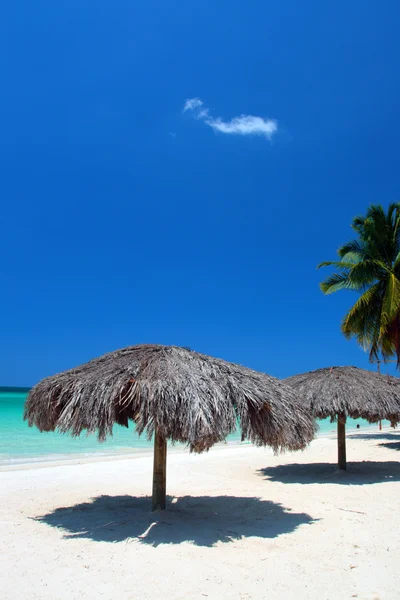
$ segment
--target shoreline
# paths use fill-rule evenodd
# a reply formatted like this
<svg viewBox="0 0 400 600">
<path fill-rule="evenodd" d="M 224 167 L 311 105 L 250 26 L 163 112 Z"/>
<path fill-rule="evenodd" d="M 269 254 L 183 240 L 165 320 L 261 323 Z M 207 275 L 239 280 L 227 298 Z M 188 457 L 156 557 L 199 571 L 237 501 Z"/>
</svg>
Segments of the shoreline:
<svg viewBox="0 0 400 600">
<path fill-rule="evenodd" d="M 21 458 L 10 458 L 9 462 L 0 462 L 0 472 L 25 471 L 33 469 L 52 468 L 67 465 L 79 465 L 83 464 L 115 462 L 129 460 L 134 460 L 153 456 L 153 448 L 151 446 L 144 448 L 137 448 L 133 447 L 125 450 L 101 451 L 76 453 L 68 455 L 47 454 L 40 456 L 21 456 Z M 238 449 L 257 448 L 250 442 L 230 441 L 215 444 L 209 452 Z M 396 432 L 396 429 L 389 426 L 384 426 L 376 431 L 372 427 L 376 424 L 371 424 L 365 429 L 349 428 L 347 435 L 355 436 L 381 433 Z M 336 439 L 336 432 L 324 432 L 317 434 L 310 444 L 303 450 L 281 453 L 280 456 L 289 454 L 296 455 L 305 452 L 319 440 Z M 168 444 L 168 455 L 190 455 L 190 452 L 186 446 Z M 268 446 L 259 447 L 274 456 L 273 450 Z"/>
</svg>

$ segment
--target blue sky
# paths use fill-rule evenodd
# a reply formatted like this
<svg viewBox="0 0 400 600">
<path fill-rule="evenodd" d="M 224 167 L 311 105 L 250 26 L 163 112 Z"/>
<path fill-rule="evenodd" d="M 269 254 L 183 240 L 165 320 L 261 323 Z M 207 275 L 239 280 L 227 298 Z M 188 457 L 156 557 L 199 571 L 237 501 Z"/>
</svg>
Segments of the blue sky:
<svg viewBox="0 0 400 600">
<path fill-rule="evenodd" d="M 43 377 L 119 347 L 146 342 L 183 345 L 280 376 L 338 363 L 368 367 L 367 357 L 356 345 L 343 339 L 339 327 L 342 315 L 354 298 L 350 292 L 324 298 L 317 285 L 324 273 L 315 271 L 319 261 L 333 259 L 337 247 L 351 236 L 350 220 L 373 202 L 389 203 L 400 199 L 399 112 L 400 6 L 396 0 L 382 2 L 287 0 L 280 2 L 222 0 L 212 3 L 145 1 L 22 1 L 2 6 L 0 24 L 1 116 L 1 307 L 0 384 L 29 385 Z M 258 128 L 275 122 L 277 131 L 249 134 L 236 132 L 240 115 L 259 117 Z M 204 104 L 183 111 L 187 99 L 199 98 Z"/>
</svg>

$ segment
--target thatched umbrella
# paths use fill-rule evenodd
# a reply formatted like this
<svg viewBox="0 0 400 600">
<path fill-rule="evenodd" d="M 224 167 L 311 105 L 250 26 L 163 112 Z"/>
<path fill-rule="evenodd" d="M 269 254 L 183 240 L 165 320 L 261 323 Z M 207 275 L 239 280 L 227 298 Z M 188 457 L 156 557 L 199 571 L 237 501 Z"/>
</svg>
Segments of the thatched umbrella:
<svg viewBox="0 0 400 600">
<path fill-rule="evenodd" d="M 267 375 L 183 348 L 157 345 L 141 345 L 126 348 L 103 356 L 76 368 L 42 380 L 31 391 L 26 401 L 24 418 L 43 431 L 59 430 L 77 436 L 84 430 L 97 433 L 101 442 L 112 433 L 114 423 L 127 426 L 130 419 L 134 421 L 138 434 L 146 433 L 148 438 L 154 437 L 153 509 L 165 509 L 166 495 L 166 441 L 187 443 L 191 451 L 201 452 L 222 441 L 240 425 L 243 437 L 258 445 L 271 445 L 275 451 L 286 449 L 294 450 L 304 448 L 315 435 L 315 421 L 290 387 Z"/>
<path fill-rule="evenodd" d="M 331 367 L 289 377 L 284 381 L 303 396 L 307 405 L 315 417 L 321 419 L 329 417 L 333 423 L 337 419 L 338 442 L 338 465 L 340 469 L 346 469 L 346 451 L 345 430 L 346 418 L 361 418 L 373 423 L 386 419 L 395 425 L 400 419 L 400 379 L 353 367 Z"/>
</svg>

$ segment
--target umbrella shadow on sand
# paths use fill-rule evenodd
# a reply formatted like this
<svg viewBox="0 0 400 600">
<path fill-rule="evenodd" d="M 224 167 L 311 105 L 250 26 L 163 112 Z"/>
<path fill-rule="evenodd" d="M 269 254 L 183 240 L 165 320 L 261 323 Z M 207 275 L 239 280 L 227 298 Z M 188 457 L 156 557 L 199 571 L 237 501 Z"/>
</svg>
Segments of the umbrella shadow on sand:
<svg viewBox="0 0 400 600">
<path fill-rule="evenodd" d="M 375 433 L 368 433 L 364 434 L 360 433 L 351 434 L 347 434 L 347 438 L 355 439 L 374 440 L 383 440 L 381 439 L 387 440 L 400 441 L 400 436 L 398 433 L 382 432 L 382 433 L 379 432 Z"/>
<path fill-rule="evenodd" d="M 394 433 L 384 432 L 386 433 L 366 434 L 358 434 L 348 435 L 348 437 L 357 439 L 389 440 L 387 442 L 383 442 L 378 444 L 379 447 L 384 447 L 393 450 L 400 450 L 400 436 L 398 433 Z"/>
<path fill-rule="evenodd" d="M 391 442 L 380 443 L 379 446 L 387 448 L 391 450 L 395 450 L 400 451 L 400 441 L 394 442 L 395 441 Z"/>
<path fill-rule="evenodd" d="M 302 524 L 310 524 L 315 521 L 310 515 L 303 513 L 294 513 L 277 503 L 263 500 L 254 497 L 212 496 L 168 498 L 168 511 L 149 512 L 151 497 L 114 496 L 102 495 L 87 502 L 64 508 L 58 508 L 47 514 L 33 519 L 63 530 L 67 539 L 85 538 L 101 542 L 132 542 L 148 544 L 155 547 L 161 544 L 178 544 L 189 541 L 199 546 L 212 546 L 219 542 L 231 542 L 247 537 L 274 538 L 282 534 L 290 533 Z"/>
<path fill-rule="evenodd" d="M 347 471 L 338 469 L 336 464 L 325 463 L 291 464 L 266 467 L 258 471 L 260 475 L 265 476 L 267 480 L 289 484 L 328 484 L 351 485 L 361 485 L 388 482 L 400 481 L 400 463 L 396 461 L 387 461 L 383 462 L 375 461 L 362 461 L 360 462 L 347 462 Z"/>
</svg>

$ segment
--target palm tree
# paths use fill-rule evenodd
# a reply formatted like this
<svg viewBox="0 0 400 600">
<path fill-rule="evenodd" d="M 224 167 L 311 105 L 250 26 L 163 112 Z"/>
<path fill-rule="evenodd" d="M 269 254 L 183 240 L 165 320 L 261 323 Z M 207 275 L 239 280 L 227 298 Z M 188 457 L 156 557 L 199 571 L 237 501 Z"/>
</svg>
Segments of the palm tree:
<svg viewBox="0 0 400 600">
<path fill-rule="evenodd" d="M 385 361 L 395 355 L 399 367 L 400 361 L 400 203 L 392 203 L 386 213 L 382 205 L 372 205 L 368 208 L 366 216 L 359 216 L 353 219 L 352 227 L 358 238 L 338 248 L 339 261 L 322 262 L 318 268 L 324 266 L 334 266 L 338 271 L 327 277 L 320 285 L 323 292 L 328 294 L 344 289 L 355 290 L 361 294 L 356 302 L 345 315 L 341 327 L 343 333 L 348 339 L 354 337 L 363 348 L 369 352 L 370 361 L 379 360 L 380 355 Z"/>
</svg>

